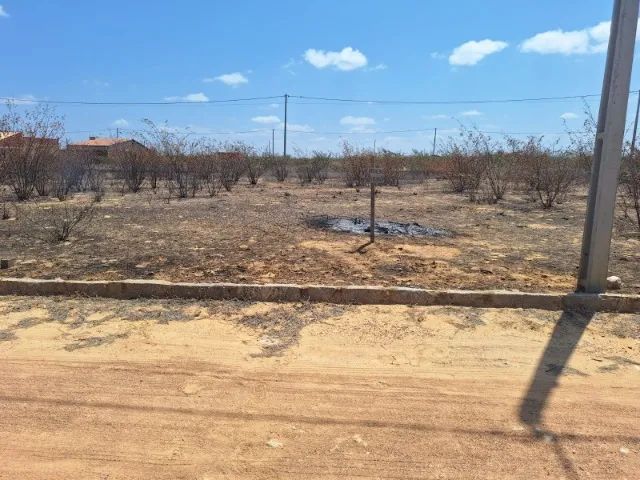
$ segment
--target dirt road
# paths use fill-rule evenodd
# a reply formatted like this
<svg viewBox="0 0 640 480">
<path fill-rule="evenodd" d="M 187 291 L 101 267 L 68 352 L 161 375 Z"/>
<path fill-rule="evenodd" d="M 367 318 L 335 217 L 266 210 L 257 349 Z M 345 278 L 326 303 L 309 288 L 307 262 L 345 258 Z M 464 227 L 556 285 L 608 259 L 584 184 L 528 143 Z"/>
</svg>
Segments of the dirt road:
<svg viewBox="0 0 640 480">
<path fill-rule="evenodd" d="M 3 297 L 0 306 L 0 479 L 122 479 L 427 478 L 639 478 L 640 470 L 640 317 L 630 315 L 582 315 L 534 311 L 388 306 L 283 305 L 230 302 L 131 301 Z"/>
</svg>

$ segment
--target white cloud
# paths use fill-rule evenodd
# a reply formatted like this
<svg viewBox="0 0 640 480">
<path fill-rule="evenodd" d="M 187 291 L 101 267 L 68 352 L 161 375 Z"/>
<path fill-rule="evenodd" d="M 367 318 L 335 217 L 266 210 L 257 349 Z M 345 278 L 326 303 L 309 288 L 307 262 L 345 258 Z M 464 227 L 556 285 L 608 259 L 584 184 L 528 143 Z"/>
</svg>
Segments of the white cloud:
<svg viewBox="0 0 640 480">
<path fill-rule="evenodd" d="M 112 124 L 113 127 L 122 128 L 128 127 L 129 126 L 129 122 L 125 119 L 124 118 L 120 118 L 120 119 L 115 120 Z"/>
<path fill-rule="evenodd" d="M 483 115 L 483 113 L 479 111 L 474 109 L 475 110 L 470 110 L 461 112 L 460 115 L 468 117 L 471 116 L 479 116 Z"/>
<path fill-rule="evenodd" d="M 175 96 L 165 97 L 165 100 L 171 102 L 175 102 L 179 101 L 184 102 L 208 102 L 209 99 L 204 93 L 200 92 L 198 93 L 194 93 L 186 95 L 181 97 L 179 96 Z"/>
<path fill-rule="evenodd" d="M 444 59 L 447 57 L 446 54 L 439 52 L 435 51 L 430 53 L 430 57 L 433 59 L 438 60 Z"/>
<path fill-rule="evenodd" d="M 83 83 L 84 85 L 88 85 L 100 88 L 106 88 L 110 87 L 110 83 L 109 82 L 98 79 L 94 79 L 92 80 L 84 80 Z"/>
<path fill-rule="evenodd" d="M 273 115 L 269 115 L 267 116 L 257 116 L 252 118 L 251 120 L 256 123 L 265 124 L 275 124 L 280 123 L 280 120 L 278 116 Z"/>
<path fill-rule="evenodd" d="M 6 11 L 2 5 L 0 5 L 0 17 L 9 17 L 9 15 Z"/>
<path fill-rule="evenodd" d="M 603 21 L 592 27 L 579 30 L 565 31 L 561 29 L 551 30 L 537 34 L 525 40 L 520 46 L 521 51 L 527 53 L 573 55 L 580 54 L 590 54 L 606 52 L 608 45 L 611 23 L 610 21 Z"/>
<path fill-rule="evenodd" d="M 351 47 L 344 47 L 340 52 L 309 49 L 304 53 L 304 59 L 316 68 L 321 69 L 328 67 L 332 67 L 344 71 L 350 71 L 367 66 L 368 61 L 365 55 L 358 50 Z"/>
<path fill-rule="evenodd" d="M 448 115 L 442 114 L 435 114 L 433 115 L 429 115 L 422 117 L 429 120 L 447 119 L 452 118 Z"/>
<path fill-rule="evenodd" d="M 576 113 L 570 112 L 566 112 L 560 115 L 560 117 L 561 119 L 566 120 L 570 120 L 578 118 L 578 116 Z"/>
<path fill-rule="evenodd" d="M 281 66 L 281 68 L 285 70 L 292 75 L 296 76 L 296 74 L 293 68 L 303 62 L 296 60 L 292 58 L 290 58 L 288 62 Z"/>
<path fill-rule="evenodd" d="M 380 63 L 376 65 L 367 69 L 367 71 L 379 71 L 388 69 L 388 67 L 387 65 L 383 63 Z"/>
<path fill-rule="evenodd" d="M 27 94 L 17 97 L 9 97 L 7 101 L 7 102 L 11 103 L 15 105 L 30 105 L 34 104 L 36 100 L 37 100 L 35 96 L 31 94 Z"/>
<path fill-rule="evenodd" d="M 211 83 L 215 81 L 219 81 L 229 86 L 236 87 L 243 84 L 247 84 L 249 80 L 240 72 L 233 72 L 235 73 L 224 74 L 211 78 L 206 78 L 202 81 L 206 83 Z"/>
<path fill-rule="evenodd" d="M 486 39 L 479 41 L 469 41 L 455 48 L 449 57 L 449 64 L 457 66 L 470 66 L 475 65 L 487 56 L 501 51 L 507 47 L 508 43 L 501 41 Z"/>
<path fill-rule="evenodd" d="M 273 103 L 269 104 L 269 107 L 272 108 L 279 108 L 280 106 L 280 104 L 276 103 Z"/>
<path fill-rule="evenodd" d="M 314 130 L 312 127 L 306 124 L 297 124 L 287 123 L 287 130 L 293 132 L 313 132 Z M 280 123 L 280 128 L 283 129 L 284 127 L 284 123 Z"/>
<path fill-rule="evenodd" d="M 353 116 L 349 115 L 341 118 L 340 123 L 341 125 L 354 126 L 368 126 L 376 124 L 375 119 L 366 116 L 358 117 Z"/>
</svg>

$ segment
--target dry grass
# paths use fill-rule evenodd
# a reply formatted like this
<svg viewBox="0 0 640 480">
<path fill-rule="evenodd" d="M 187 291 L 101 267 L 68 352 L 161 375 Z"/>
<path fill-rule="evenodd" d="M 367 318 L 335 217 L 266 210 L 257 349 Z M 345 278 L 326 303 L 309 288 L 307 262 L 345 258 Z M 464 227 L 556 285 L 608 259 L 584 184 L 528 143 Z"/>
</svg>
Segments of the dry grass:
<svg viewBox="0 0 640 480">
<path fill-rule="evenodd" d="M 336 184 L 307 185 L 267 183 L 252 187 L 242 184 L 230 192 L 213 198 L 201 197 L 167 203 L 149 191 L 124 195 L 110 193 L 96 208 L 96 221 L 86 233 L 65 243 L 53 244 L 39 240 L 22 219 L 0 221 L 0 243 L 17 261 L 14 268 L 0 272 L 3 276 L 90 279 L 151 278 L 176 281 L 211 281 L 405 285 L 431 288 L 516 289 L 527 291 L 573 290 L 586 201 L 586 191 L 574 192 L 564 204 L 545 211 L 522 195 L 510 195 L 497 205 L 475 204 L 461 196 L 443 192 L 444 183 L 431 181 L 425 186 L 381 187 L 377 201 L 379 218 L 451 230 L 454 236 L 443 238 L 408 238 L 379 236 L 375 245 L 355 254 L 366 237 L 319 230 L 307 226 L 308 217 L 322 215 L 366 218 L 369 209 L 368 192 L 344 188 Z M 640 292 L 640 275 L 637 266 L 640 255 L 640 239 L 620 219 L 614 234 L 610 272 L 623 278 L 625 292 Z M 70 202 L 83 201 L 81 194 Z"/>
</svg>

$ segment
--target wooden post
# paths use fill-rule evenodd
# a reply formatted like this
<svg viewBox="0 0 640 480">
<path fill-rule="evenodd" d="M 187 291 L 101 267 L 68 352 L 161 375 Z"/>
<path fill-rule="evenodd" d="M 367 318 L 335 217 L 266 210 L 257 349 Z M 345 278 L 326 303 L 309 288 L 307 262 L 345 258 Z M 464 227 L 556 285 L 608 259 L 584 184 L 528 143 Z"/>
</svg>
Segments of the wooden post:
<svg viewBox="0 0 640 480">
<path fill-rule="evenodd" d="M 375 154 L 371 156 L 370 177 L 370 242 L 374 244 L 375 238 L 375 175 Z"/>
</svg>

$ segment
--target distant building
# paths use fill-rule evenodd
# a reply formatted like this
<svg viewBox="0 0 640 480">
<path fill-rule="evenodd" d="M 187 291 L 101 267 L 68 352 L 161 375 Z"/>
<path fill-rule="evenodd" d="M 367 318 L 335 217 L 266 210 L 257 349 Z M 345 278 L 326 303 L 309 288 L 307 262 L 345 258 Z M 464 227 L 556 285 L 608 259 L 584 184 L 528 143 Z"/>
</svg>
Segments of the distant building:
<svg viewBox="0 0 640 480">
<path fill-rule="evenodd" d="M 89 137 L 89 140 L 71 143 L 66 148 L 71 152 L 84 153 L 93 158 L 100 160 L 106 160 L 113 157 L 114 153 L 119 149 L 130 148 L 148 150 L 143 144 L 133 139 L 121 138 L 111 138 Z"/>
<path fill-rule="evenodd" d="M 4 148 L 17 146 L 22 138 L 22 134 L 17 132 L 0 132 L 0 147 L 4 147 Z"/>
<path fill-rule="evenodd" d="M 41 138 L 26 136 L 19 132 L 7 132 L 0 131 L 0 149 L 4 149 L 17 148 L 23 145 L 33 144 L 37 142 L 39 146 L 45 146 L 57 149 L 59 148 L 59 143 L 58 139 L 50 138 Z"/>
</svg>

